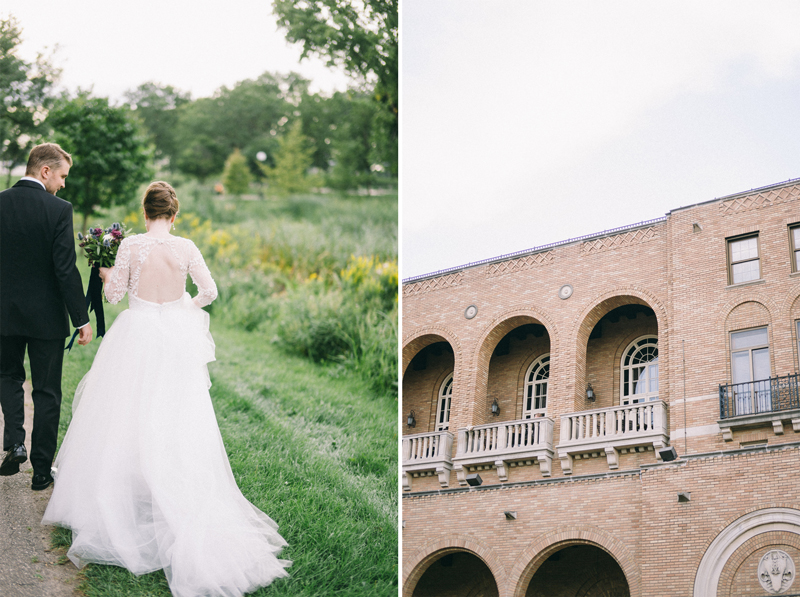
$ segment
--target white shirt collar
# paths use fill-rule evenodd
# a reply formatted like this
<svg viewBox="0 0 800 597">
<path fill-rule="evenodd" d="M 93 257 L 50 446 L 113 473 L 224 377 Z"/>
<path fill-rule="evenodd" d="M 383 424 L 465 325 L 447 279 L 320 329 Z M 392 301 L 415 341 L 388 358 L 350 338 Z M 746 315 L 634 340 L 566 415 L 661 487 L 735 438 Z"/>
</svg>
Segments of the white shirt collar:
<svg viewBox="0 0 800 597">
<path fill-rule="evenodd" d="M 20 180 L 31 181 L 35 182 L 41 185 L 43 189 L 47 190 L 46 189 L 45 185 L 39 180 L 35 178 L 26 176 L 24 176 L 20 178 Z"/>
</svg>

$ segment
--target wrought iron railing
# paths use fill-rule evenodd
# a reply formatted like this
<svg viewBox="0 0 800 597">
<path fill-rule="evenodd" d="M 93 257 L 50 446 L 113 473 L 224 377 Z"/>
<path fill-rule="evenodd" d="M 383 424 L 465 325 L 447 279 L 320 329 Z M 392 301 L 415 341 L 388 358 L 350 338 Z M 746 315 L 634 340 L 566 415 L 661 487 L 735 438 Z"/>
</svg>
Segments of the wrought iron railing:
<svg viewBox="0 0 800 597">
<path fill-rule="evenodd" d="M 800 408 L 800 374 L 795 373 L 790 375 L 743 383 L 723 385 L 719 385 L 720 418 L 723 419 L 740 416 L 782 411 Z"/>
</svg>

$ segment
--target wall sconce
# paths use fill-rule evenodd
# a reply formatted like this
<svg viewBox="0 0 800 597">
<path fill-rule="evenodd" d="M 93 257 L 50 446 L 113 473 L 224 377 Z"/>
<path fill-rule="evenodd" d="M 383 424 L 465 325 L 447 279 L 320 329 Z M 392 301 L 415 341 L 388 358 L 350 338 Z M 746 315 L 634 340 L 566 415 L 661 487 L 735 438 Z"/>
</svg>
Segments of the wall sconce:
<svg viewBox="0 0 800 597">
<path fill-rule="evenodd" d="M 589 383 L 586 390 L 586 396 L 588 401 L 593 402 L 595 401 L 595 394 L 590 383 Z"/>
<path fill-rule="evenodd" d="M 498 404 L 496 399 L 495 399 L 491 407 L 491 413 L 496 416 L 500 414 L 500 410 L 501 410 Z"/>
<path fill-rule="evenodd" d="M 414 417 L 415 414 L 413 410 L 411 410 L 408 416 L 407 421 L 408 426 L 412 428 L 416 426 L 415 415 Z"/>
</svg>

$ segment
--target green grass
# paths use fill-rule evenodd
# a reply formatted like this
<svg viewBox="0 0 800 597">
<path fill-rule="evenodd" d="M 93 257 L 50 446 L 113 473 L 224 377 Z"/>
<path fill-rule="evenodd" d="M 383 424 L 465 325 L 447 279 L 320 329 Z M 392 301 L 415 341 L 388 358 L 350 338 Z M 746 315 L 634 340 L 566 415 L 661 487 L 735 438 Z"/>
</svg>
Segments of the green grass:
<svg viewBox="0 0 800 597">
<path fill-rule="evenodd" d="M 372 394 L 368 382 L 338 366 L 318 364 L 287 354 L 264 337 L 211 322 L 217 349 L 217 361 L 209 366 L 213 383 L 210 393 L 237 484 L 250 501 L 278 522 L 282 536 L 290 543 L 280 556 L 294 561 L 288 577 L 252 594 L 260 596 L 297 595 L 381 596 L 397 594 L 397 468 L 396 401 Z M 118 567 L 91 565 L 84 569 L 81 588 L 88 597 L 145 596 L 170 596 L 162 571 L 138 578 Z M 65 358 L 62 436 L 70 416 L 72 392 L 91 362 L 99 343 L 94 341 L 87 347 L 77 347 Z M 59 528 L 52 537 L 57 545 L 69 545 L 70 534 Z M 109 319 L 122 308 L 107 305 Z"/>
</svg>

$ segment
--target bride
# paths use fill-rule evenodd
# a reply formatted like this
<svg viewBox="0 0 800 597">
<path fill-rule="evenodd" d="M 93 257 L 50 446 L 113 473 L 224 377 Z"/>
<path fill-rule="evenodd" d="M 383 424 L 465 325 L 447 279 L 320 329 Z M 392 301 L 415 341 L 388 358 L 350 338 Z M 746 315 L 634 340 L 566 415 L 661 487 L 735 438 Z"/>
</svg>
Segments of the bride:
<svg viewBox="0 0 800 597">
<path fill-rule="evenodd" d="M 147 233 L 126 238 L 119 247 L 115 268 L 100 268 L 108 300 L 115 304 L 128 292 L 129 309 L 119 315 L 103 341 L 92 366 L 78 386 L 73 403 L 73 417 L 55 463 L 57 471 L 54 490 L 42 522 L 72 529 L 73 541 L 68 556 L 79 568 L 89 563 L 121 565 L 137 576 L 163 568 L 174 597 L 222 596 L 237 597 L 289 574 L 284 570 L 291 562 L 275 557 L 286 543 L 278 533 L 276 523 L 244 498 L 234 480 L 210 400 L 207 363 L 214 360 L 214 344 L 208 330 L 210 318 L 201 308 L 217 298 L 216 286 L 199 250 L 192 241 L 168 233 L 180 207 L 174 189 L 165 182 L 152 182 L 143 197 Z M 193 299 L 184 291 L 187 272 L 200 290 Z"/>
</svg>

